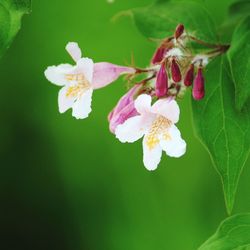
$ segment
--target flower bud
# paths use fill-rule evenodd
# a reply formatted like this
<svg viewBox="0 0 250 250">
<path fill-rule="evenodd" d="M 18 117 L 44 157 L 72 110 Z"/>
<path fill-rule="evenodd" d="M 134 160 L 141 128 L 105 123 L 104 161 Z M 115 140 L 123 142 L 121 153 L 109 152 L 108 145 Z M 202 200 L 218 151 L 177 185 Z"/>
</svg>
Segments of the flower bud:
<svg viewBox="0 0 250 250">
<path fill-rule="evenodd" d="M 166 50 L 167 49 L 163 46 L 162 46 L 158 48 L 155 53 L 151 61 L 152 64 L 156 64 L 161 62 L 163 60 Z"/>
<path fill-rule="evenodd" d="M 130 67 L 115 65 L 110 63 L 104 62 L 99 62 L 101 63 L 96 63 L 94 64 L 94 68 L 92 84 L 93 88 L 96 89 L 102 88 L 108 85 L 118 79 L 121 75 L 126 74 L 133 74 L 137 71 L 134 68 Z"/>
<path fill-rule="evenodd" d="M 184 31 L 184 25 L 183 24 L 179 24 L 176 28 L 174 36 L 177 40 L 183 33 Z"/>
<path fill-rule="evenodd" d="M 123 96 L 121 98 L 115 107 L 110 113 L 108 117 L 110 131 L 113 133 L 114 133 L 117 126 L 124 123 L 127 119 L 132 117 L 138 115 L 138 113 L 135 108 L 134 103 L 134 96 L 138 91 L 141 87 L 141 85 L 139 84 L 137 84 L 133 87 Z"/>
<path fill-rule="evenodd" d="M 202 70 L 201 66 L 198 70 L 198 72 L 194 80 L 194 84 L 192 93 L 195 100 L 199 100 L 203 99 L 203 98 L 205 94 L 204 83 L 204 79 L 202 71 Z"/>
<path fill-rule="evenodd" d="M 162 97 L 166 95 L 168 90 L 168 77 L 166 69 L 166 65 L 165 62 L 163 62 L 160 69 L 157 74 L 156 82 L 155 91 L 157 97 Z"/>
<path fill-rule="evenodd" d="M 191 64 L 185 76 L 184 81 L 185 86 L 187 86 L 187 87 L 192 85 L 193 84 L 194 74 L 194 66 L 195 65 Z"/>
<path fill-rule="evenodd" d="M 171 65 L 171 70 L 172 78 L 174 82 L 180 82 L 182 78 L 179 66 L 176 61 L 177 60 L 173 59 Z"/>
<path fill-rule="evenodd" d="M 151 61 L 152 65 L 153 64 L 161 63 L 164 58 L 166 53 L 171 49 L 172 49 L 174 45 L 172 39 L 173 38 L 168 38 L 164 40 L 163 41 L 160 46 L 161 47 L 158 47 Z"/>
</svg>

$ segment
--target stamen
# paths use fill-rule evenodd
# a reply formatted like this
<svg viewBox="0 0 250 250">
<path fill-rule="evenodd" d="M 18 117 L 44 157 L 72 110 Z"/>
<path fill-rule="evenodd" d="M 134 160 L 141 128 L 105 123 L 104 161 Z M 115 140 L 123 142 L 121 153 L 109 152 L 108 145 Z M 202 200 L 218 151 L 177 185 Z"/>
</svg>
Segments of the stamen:
<svg viewBox="0 0 250 250">
<path fill-rule="evenodd" d="M 67 97 L 79 97 L 86 91 L 90 88 L 90 84 L 88 80 L 87 80 L 83 74 L 68 74 L 64 77 L 69 81 L 73 81 L 77 82 L 77 84 L 73 86 L 70 86 L 67 91 L 66 96 Z"/>
<path fill-rule="evenodd" d="M 160 142 L 159 138 L 160 134 L 164 133 L 163 135 L 164 139 L 169 140 L 171 139 L 171 137 L 167 131 L 166 133 L 166 129 L 170 127 L 172 124 L 172 122 L 166 118 L 162 116 L 158 116 L 153 123 L 148 134 L 146 138 L 146 143 L 149 149 L 150 150 L 154 149 L 159 143 Z"/>
</svg>

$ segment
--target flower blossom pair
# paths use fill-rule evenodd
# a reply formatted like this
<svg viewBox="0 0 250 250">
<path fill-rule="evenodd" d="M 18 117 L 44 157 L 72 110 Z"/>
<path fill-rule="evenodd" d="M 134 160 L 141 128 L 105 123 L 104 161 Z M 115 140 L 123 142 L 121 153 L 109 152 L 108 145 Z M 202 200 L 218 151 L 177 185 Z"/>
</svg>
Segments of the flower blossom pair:
<svg viewBox="0 0 250 250">
<path fill-rule="evenodd" d="M 162 151 L 165 151 L 170 157 L 180 157 L 186 152 L 186 143 L 181 137 L 180 133 L 175 125 L 178 121 L 180 111 L 177 103 L 174 98 L 166 96 L 151 105 L 153 93 L 147 90 L 148 78 L 145 81 L 135 84 L 120 100 L 108 117 L 110 125 L 110 130 L 122 143 L 127 142 L 131 143 L 143 137 L 143 161 L 145 166 L 148 170 L 152 170 L 156 169 L 161 159 Z M 142 72 L 151 72 L 149 68 L 143 71 L 130 67 L 120 66 L 105 62 L 99 63 L 94 63 L 91 59 L 82 57 L 82 53 L 77 43 L 68 43 L 66 49 L 77 65 L 62 64 L 58 66 L 51 66 L 46 69 L 45 74 L 46 78 L 52 83 L 62 87 L 59 92 L 58 98 L 59 112 L 63 113 L 72 107 L 72 115 L 78 119 L 83 119 L 87 117 L 91 111 L 91 103 L 93 91 L 97 89 L 105 87 L 117 79 L 120 75 L 124 74 L 135 75 Z"/>
</svg>

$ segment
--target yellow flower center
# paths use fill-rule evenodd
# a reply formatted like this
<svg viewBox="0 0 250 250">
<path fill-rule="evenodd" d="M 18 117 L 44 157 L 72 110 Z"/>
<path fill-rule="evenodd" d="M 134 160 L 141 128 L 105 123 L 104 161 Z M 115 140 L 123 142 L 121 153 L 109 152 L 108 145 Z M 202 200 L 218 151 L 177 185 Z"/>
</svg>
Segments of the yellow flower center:
<svg viewBox="0 0 250 250">
<path fill-rule="evenodd" d="M 167 129 L 168 128 L 171 126 L 172 122 L 166 118 L 162 116 L 158 116 L 153 123 L 146 138 L 146 144 L 150 150 L 154 149 L 159 143 L 160 141 L 159 137 L 162 133 L 163 135 L 163 139 L 166 140 L 171 140 L 171 137 L 168 132 Z"/>
<path fill-rule="evenodd" d="M 86 91 L 90 88 L 90 84 L 89 82 L 83 74 L 67 74 L 66 76 L 66 80 L 71 81 L 73 81 L 77 83 L 76 85 L 72 86 L 69 87 L 66 94 L 66 97 L 78 97 L 80 96 Z"/>
</svg>

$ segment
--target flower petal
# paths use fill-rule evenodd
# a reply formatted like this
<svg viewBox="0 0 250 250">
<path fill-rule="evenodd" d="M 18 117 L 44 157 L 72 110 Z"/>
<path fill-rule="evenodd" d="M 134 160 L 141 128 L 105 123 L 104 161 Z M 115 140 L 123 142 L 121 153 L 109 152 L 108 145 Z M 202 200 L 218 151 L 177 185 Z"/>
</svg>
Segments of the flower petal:
<svg viewBox="0 0 250 250">
<path fill-rule="evenodd" d="M 175 125 L 172 125 L 166 132 L 166 134 L 163 134 L 160 141 L 161 148 L 171 157 L 180 157 L 185 154 L 186 150 L 186 143 L 181 137 L 180 131 L 178 129 Z"/>
<path fill-rule="evenodd" d="M 59 112 L 62 113 L 66 112 L 68 109 L 72 107 L 76 99 L 76 97 L 71 97 L 66 95 L 68 90 L 68 85 L 66 88 L 66 86 L 62 88 L 59 92 L 58 98 Z"/>
<path fill-rule="evenodd" d="M 87 117 L 88 117 L 89 113 L 92 111 L 91 106 L 92 99 L 93 89 L 89 89 L 81 95 L 82 96 L 78 98 L 73 105 L 72 109 L 73 109 L 72 115 L 77 119 L 83 119 Z"/>
<path fill-rule="evenodd" d="M 115 107 L 112 111 L 109 116 L 109 122 L 110 120 L 110 119 L 121 111 L 128 105 L 133 102 L 134 104 L 134 96 L 136 93 L 141 87 L 141 85 L 139 84 L 137 84 L 133 86 L 126 94 L 122 96 Z"/>
<path fill-rule="evenodd" d="M 81 59 L 82 55 L 81 49 L 79 48 L 78 43 L 74 42 L 70 42 L 66 45 L 66 49 L 67 51 L 75 62 L 76 62 Z"/>
<path fill-rule="evenodd" d="M 177 123 L 179 120 L 180 110 L 178 105 L 176 101 L 172 99 L 171 101 L 169 98 L 165 98 L 157 101 L 152 107 L 152 112 L 163 116 L 169 120 L 173 123 Z"/>
<path fill-rule="evenodd" d="M 179 58 L 182 57 L 183 53 L 179 48 L 174 48 L 172 49 L 171 49 L 167 52 L 165 56 L 166 58 L 169 57 L 175 57 Z"/>
<path fill-rule="evenodd" d="M 118 79 L 120 75 L 124 74 L 135 73 L 135 69 L 128 67 L 120 66 L 105 62 L 101 62 L 99 63 L 95 63 L 94 66 L 93 86 L 94 89 L 98 89 L 104 87 Z"/>
<path fill-rule="evenodd" d="M 61 86 L 65 85 L 69 82 L 68 81 L 65 77 L 66 74 L 70 74 L 74 69 L 74 68 L 72 65 L 68 64 L 60 64 L 62 65 L 55 66 L 51 66 L 46 69 L 44 75 L 45 73 L 46 78 L 52 83 L 56 85 Z"/>
<path fill-rule="evenodd" d="M 146 168 L 151 171 L 155 170 L 160 162 L 162 154 L 162 150 L 160 145 L 159 143 L 154 146 L 154 148 L 149 148 L 146 142 L 147 138 L 147 136 L 144 136 L 143 141 L 143 162 Z"/>
<path fill-rule="evenodd" d="M 109 127 L 111 132 L 114 133 L 115 133 L 115 130 L 118 125 L 122 124 L 127 120 L 132 117 L 137 116 L 139 115 L 135 108 L 134 107 L 134 103 L 132 102 L 130 103 L 117 113 L 111 112 L 109 116 L 109 123 L 110 121 Z"/>
<path fill-rule="evenodd" d="M 88 58 L 81 58 L 81 59 L 77 61 L 76 71 L 75 72 L 76 74 L 81 73 L 83 73 L 87 80 L 91 83 L 92 83 L 93 76 L 94 64 L 92 59 Z"/>
<path fill-rule="evenodd" d="M 151 112 L 151 102 L 152 100 L 151 96 L 146 94 L 141 94 L 143 95 L 138 96 L 136 100 L 135 101 L 135 107 L 137 111 L 141 114 L 143 114 Z"/>
<path fill-rule="evenodd" d="M 141 86 L 140 84 L 136 84 L 123 96 L 120 99 L 117 104 L 114 108 L 109 114 L 108 116 L 108 120 L 110 123 L 110 130 L 113 134 L 115 131 L 116 127 L 120 124 L 124 123 L 127 119 L 137 115 L 139 115 L 139 114 L 135 108 L 134 105 L 134 96 Z"/>
<path fill-rule="evenodd" d="M 135 116 L 131 118 L 130 118 L 124 122 L 124 123 L 117 126 L 115 132 L 116 138 L 117 138 L 123 143 L 127 142 L 131 143 L 136 141 L 142 137 L 144 135 L 146 127 L 145 129 L 145 126 L 144 121 L 145 121 L 144 117 L 140 116 Z"/>
</svg>

